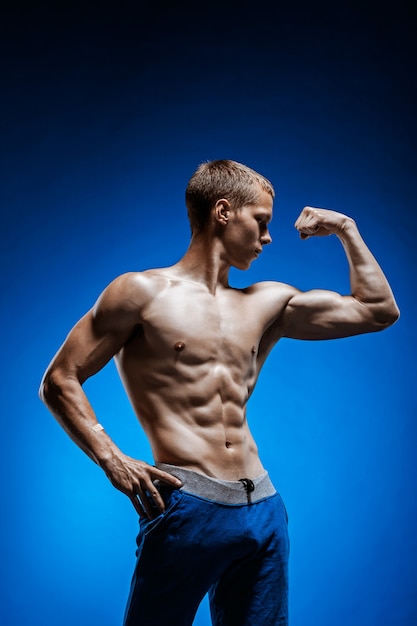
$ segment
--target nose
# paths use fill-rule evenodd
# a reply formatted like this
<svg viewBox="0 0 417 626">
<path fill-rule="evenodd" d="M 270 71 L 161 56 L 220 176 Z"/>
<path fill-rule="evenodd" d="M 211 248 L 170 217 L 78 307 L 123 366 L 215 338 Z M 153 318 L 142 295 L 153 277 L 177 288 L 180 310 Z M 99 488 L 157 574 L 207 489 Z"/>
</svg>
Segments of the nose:
<svg viewBox="0 0 417 626">
<path fill-rule="evenodd" d="M 272 242 L 272 238 L 268 229 L 261 235 L 260 240 L 261 244 L 264 245 L 270 244 Z"/>
</svg>

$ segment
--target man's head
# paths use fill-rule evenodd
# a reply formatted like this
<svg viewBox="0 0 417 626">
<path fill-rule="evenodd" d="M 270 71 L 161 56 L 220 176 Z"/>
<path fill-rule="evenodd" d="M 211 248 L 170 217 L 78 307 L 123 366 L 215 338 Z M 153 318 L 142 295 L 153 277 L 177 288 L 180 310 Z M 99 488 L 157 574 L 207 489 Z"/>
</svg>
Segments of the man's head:
<svg viewBox="0 0 417 626">
<path fill-rule="evenodd" d="M 186 191 L 186 203 L 190 223 L 193 234 L 204 231 L 208 224 L 211 212 L 217 201 L 222 198 L 227 199 L 233 209 L 237 210 L 245 205 L 256 204 L 262 191 L 269 193 L 274 199 L 274 190 L 272 184 L 265 178 L 247 166 L 231 160 L 215 160 L 203 163 L 199 166 L 189 181 Z"/>
</svg>

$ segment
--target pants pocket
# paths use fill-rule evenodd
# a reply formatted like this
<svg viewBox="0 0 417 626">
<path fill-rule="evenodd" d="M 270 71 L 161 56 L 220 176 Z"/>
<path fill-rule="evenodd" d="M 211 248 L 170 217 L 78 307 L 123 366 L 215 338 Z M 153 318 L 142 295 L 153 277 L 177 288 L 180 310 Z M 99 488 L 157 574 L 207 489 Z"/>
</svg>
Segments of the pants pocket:
<svg viewBox="0 0 417 626">
<path fill-rule="evenodd" d="M 158 528 L 159 531 L 180 503 L 183 495 L 180 490 L 161 487 L 160 492 L 166 507 L 164 512 L 151 519 L 143 518 L 139 521 L 141 532 L 147 537 L 150 533 L 154 534 Z"/>
</svg>

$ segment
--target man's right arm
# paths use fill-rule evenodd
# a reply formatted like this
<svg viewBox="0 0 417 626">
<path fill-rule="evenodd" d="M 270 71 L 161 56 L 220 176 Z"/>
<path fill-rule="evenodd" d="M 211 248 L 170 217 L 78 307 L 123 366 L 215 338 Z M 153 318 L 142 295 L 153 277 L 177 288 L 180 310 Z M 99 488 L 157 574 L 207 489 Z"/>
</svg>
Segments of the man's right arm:
<svg viewBox="0 0 417 626">
<path fill-rule="evenodd" d="M 140 515 L 151 516 L 151 503 L 146 493 L 151 494 L 158 507 L 163 510 L 164 504 L 153 483 L 157 479 L 178 487 L 178 481 L 168 474 L 149 465 L 123 454 L 104 430 L 100 428 L 95 414 L 82 388 L 84 382 L 99 371 L 124 345 L 140 321 L 140 314 L 146 294 L 143 283 L 144 279 L 137 274 L 126 274 L 113 281 L 100 297 L 94 308 L 85 315 L 73 328 L 46 371 L 40 387 L 40 396 L 57 420 L 77 445 L 95 462 L 103 469 L 114 486 L 129 497 Z"/>
</svg>

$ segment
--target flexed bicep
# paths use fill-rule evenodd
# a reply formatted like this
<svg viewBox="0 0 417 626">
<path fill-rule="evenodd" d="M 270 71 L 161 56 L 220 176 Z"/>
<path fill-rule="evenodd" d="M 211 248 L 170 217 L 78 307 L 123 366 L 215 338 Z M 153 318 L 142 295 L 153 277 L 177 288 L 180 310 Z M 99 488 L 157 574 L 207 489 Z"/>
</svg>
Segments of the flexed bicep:
<svg viewBox="0 0 417 626">
<path fill-rule="evenodd" d="M 317 340 L 341 338 L 373 331 L 378 329 L 375 325 L 374 318 L 371 310 L 353 296 L 345 296 L 332 291 L 316 289 L 305 292 L 296 292 L 288 302 L 281 316 L 282 333 L 285 337 L 298 339 Z"/>
</svg>

